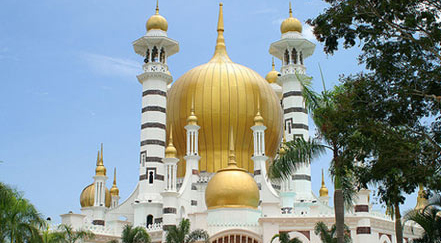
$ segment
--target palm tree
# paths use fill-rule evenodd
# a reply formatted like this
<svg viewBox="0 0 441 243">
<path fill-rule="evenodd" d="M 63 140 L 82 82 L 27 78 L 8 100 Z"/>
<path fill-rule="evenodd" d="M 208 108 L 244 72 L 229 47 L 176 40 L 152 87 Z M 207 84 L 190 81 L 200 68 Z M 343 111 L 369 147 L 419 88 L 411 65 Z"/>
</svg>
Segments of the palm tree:
<svg viewBox="0 0 441 243">
<path fill-rule="evenodd" d="M 321 222 L 317 222 L 315 226 L 314 231 L 315 234 L 320 236 L 322 243 L 335 243 L 337 242 L 336 233 L 336 228 L 335 224 L 331 226 L 333 227 L 329 230 L 325 223 L 320 221 Z M 345 227 L 344 242 L 348 243 L 352 242 L 352 241 L 349 235 L 349 229 L 345 224 L 344 229 Z"/>
<path fill-rule="evenodd" d="M 190 223 L 189 219 L 182 219 L 178 227 L 174 226 L 172 226 L 167 230 L 166 243 L 191 243 L 196 242 L 202 240 L 206 243 L 210 242 L 209 241 L 209 236 L 207 232 L 205 230 L 197 229 L 191 232 L 190 231 Z"/>
<path fill-rule="evenodd" d="M 277 238 L 279 238 L 279 242 L 282 243 L 302 243 L 302 241 L 297 238 L 290 239 L 290 238 L 288 234 L 289 233 L 283 232 L 279 234 L 275 234 L 272 238 L 270 243 L 271 243 Z"/>
<path fill-rule="evenodd" d="M 409 220 L 415 222 L 423 228 L 424 232 L 422 237 L 418 239 L 413 240 L 414 243 L 441 243 L 441 195 L 436 195 L 430 200 L 428 205 L 422 210 L 413 210 L 408 212 L 404 217 L 404 222 Z"/>
<path fill-rule="evenodd" d="M 130 225 L 125 225 L 121 237 L 122 243 L 151 243 L 151 241 L 150 237 L 147 232 L 142 226 L 134 227 Z"/>
<path fill-rule="evenodd" d="M 286 147 L 286 153 L 275 160 L 270 167 L 269 174 L 273 179 L 285 179 L 291 176 L 299 167 L 324 153 L 325 149 L 329 149 L 333 155 L 330 167 L 331 174 L 334 182 L 334 209 L 336 225 L 337 243 L 344 243 L 344 218 L 345 204 L 347 208 L 352 205 L 355 191 L 353 184 L 354 160 L 362 150 L 354 149 L 353 144 L 357 144 L 355 140 L 357 136 L 352 136 L 355 128 L 350 123 L 351 119 L 347 111 L 348 108 L 338 102 L 337 98 L 339 94 L 345 93 L 344 87 L 337 86 L 331 91 L 324 90 L 320 95 L 309 88 L 311 84 L 309 80 L 305 80 L 298 76 L 303 89 L 303 95 L 306 106 L 316 125 L 318 133 L 318 138 L 307 141 L 302 138 L 298 138 L 283 145 Z M 321 145 L 318 139 L 325 143 Z"/>
<path fill-rule="evenodd" d="M 69 225 L 62 224 L 58 226 L 58 230 L 56 232 L 52 233 L 54 242 L 61 243 L 76 243 L 83 242 L 83 241 L 92 239 L 96 236 L 90 231 L 82 230 L 75 230 Z"/>
<path fill-rule="evenodd" d="M 14 242 L 18 243 L 25 242 L 29 242 L 34 240 L 40 238 L 39 230 L 43 228 L 46 224 L 46 223 L 42 216 L 28 200 L 24 198 L 15 190 L 5 184 L 0 182 L 0 243 L 7 242 Z"/>
</svg>

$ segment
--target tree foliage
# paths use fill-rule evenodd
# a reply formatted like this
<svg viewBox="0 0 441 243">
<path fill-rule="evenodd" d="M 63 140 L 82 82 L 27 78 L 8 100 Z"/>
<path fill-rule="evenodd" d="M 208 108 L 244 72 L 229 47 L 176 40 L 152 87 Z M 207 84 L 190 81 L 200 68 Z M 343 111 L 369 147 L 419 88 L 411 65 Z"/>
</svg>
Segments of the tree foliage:
<svg viewBox="0 0 441 243">
<path fill-rule="evenodd" d="M 414 243 L 441 243 L 441 196 L 437 195 L 432 198 L 427 206 L 422 210 L 413 210 L 408 212 L 404 217 L 405 221 L 412 221 L 418 224 L 424 231 L 423 235 L 421 238 L 413 240 Z"/>
<path fill-rule="evenodd" d="M 206 230 L 197 229 L 191 232 L 190 231 L 190 223 L 189 219 L 182 219 L 178 226 L 172 226 L 168 229 L 167 230 L 166 242 L 169 243 L 191 243 L 199 241 L 204 241 L 202 242 L 208 243 L 209 241 L 209 237 L 208 232 L 204 231 Z"/>
<path fill-rule="evenodd" d="M 121 237 L 122 243 L 151 243 L 151 239 L 149 235 L 146 230 L 142 227 L 138 226 L 139 227 L 134 227 L 131 225 L 125 225 Z"/>
<path fill-rule="evenodd" d="M 275 234 L 272 238 L 270 242 L 271 243 L 276 239 L 278 238 L 280 243 L 302 243 L 302 241 L 297 238 L 293 238 L 293 239 L 290 238 L 288 233 L 286 232 L 282 232 L 278 234 Z"/>
<path fill-rule="evenodd" d="M 325 223 L 320 221 L 321 222 L 317 222 L 314 228 L 314 233 L 319 236 L 322 242 L 323 243 L 335 243 L 337 242 L 336 233 L 336 228 L 335 224 L 333 225 L 332 225 L 331 229 L 328 228 Z M 350 230 L 345 224 L 344 229 L 345 227 L 344 242 L 348 243 L 352 242 L 350 235 Z"/>
</svg>

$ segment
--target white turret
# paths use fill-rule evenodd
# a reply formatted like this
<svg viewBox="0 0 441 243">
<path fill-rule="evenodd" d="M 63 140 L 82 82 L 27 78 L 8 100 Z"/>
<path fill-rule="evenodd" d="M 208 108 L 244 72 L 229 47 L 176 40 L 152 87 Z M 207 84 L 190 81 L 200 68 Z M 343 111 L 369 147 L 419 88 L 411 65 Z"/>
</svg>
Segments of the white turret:
<svg viewBox="0 0 441 243">
<path fill-rule="evenodd" d="M 164 179 L 165 171 L 163 161 L 165 153 L 166 139 L 166 107 L 167 87 L 172 81 L 172 77 L 168 69 L 167 62 L 168 57 L 178 52 L 179 46 L 177 42 L 167 37 L 167 32 L 168 25 L 166 19 L 159 14 L 159 9 L 157 5 L 156 10 L 156 14 L 150 17 L 146 24 L 147 32 L 144 36 L 133 42 L 134 51 L 145 58 L 145 63 L 142 67 L 144 72 L 136 77 L 142 85 L 142 112 L 140 165 L 139 176 L 139 191 L 134 206 L 135 210 L 134 226 L 146 225 L 161 221 L 162 211 L 162 198 L 160 193 L 164 191 L 165 185 Z"/>
<path fill-rule="evenodd" d="M 111 189 L 110 188 L 111 202 L 111 208 L 115 208 L 118 207 L 119 203 L 120 196 L 119 195 L 119 190 L 116 184 L 116 168 L 114 168 L 114 176 L 113 185 Z"/>
<path fill-rule="evenodd" d="M 300 21 L 292 17 L 292 11 L 290 5 L 290 17 L 283 21 L 281 26 L 282 38 L 271 44 L 269 53 L 282 61 L 281 76 L 277 78 L 277 82 L 282 88 L 283 93 L 282 98 L 282 103 L 284 111 L 284 122 L 286 137 L 288 142 L 300 137 L 304 138 L 305 140 L 309 140 L 308 129 L 308 116 L 304 100 L 302 94 L 302 81 L 308 81 L 311 79 L 305 73 L 304 59 L 312 55 L 315 48 L 314 44 L 303 37 L 301 33 L 302 29 Z M 295 195 L 294 203 L 308 203 L 314 200 L 311 189 L 311 172 L 309 164 L 305 164 L 298 169 L 288 180 L 281 184 L 285 192 L 289 192 Z"/>
<path fill-rule="evenodd" d="M 106 175 L 106 169 L 103 163 L 103 144 L 101 144 L 101 152 L 98 152 L 97 161 L 97 165 L 95 170 L 94 183 L 95 190 L 94 192 L 93 217 L 93 223 L 99 225 L 104 225 L 104 221 L 106 208 L 106 181 L 108 177 Z"/>
</svg>

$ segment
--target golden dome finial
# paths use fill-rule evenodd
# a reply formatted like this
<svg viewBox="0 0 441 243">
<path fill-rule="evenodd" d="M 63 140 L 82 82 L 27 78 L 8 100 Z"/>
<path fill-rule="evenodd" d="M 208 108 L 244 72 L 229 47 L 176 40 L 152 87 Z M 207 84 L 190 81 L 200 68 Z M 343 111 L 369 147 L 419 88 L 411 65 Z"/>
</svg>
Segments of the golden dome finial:
<svg viewBox="0 0 441 243">
<path fill-rule="evenodd" d="M 258 96 L 257 103 L 257 112 L 254 118 L 254 125 L 260 125 L 258 126 L 264 125 L 264 120 L 260 113 L 260 99 Z"/>
<path fill-rule="evenodd" d="M 212 61 L 221 58 L 221 60 L 226 61 L 230 61 L 231 63 L 231 59 L 228 56 L 226 49 L 225 41 L 223 33 L 224 33 L 224 29 L 223 12 L 223 4 L 219 2 L 219 15 L 217 29 L 218 34 L 216 42 L 215 52 Z"/>
<path fill-rule="evenodd" d="M 302 31 L 302 25 L 300 21 L 296 18 L 293 17 L 291 3 L 290 1 L 289 6 L 289 17 L 283 21 L 280 28 L 282 34 L 292 31 L 298 32 L 301 33 Z"/>
<path fill-rule="evenodd" d="M 192 97 L 191 109 L 190 110 L 190 115 L 187 119 L 187 123 L 190 125 L 197 125 L 197 120 L 198 120 L 195 114 L 194 101 L 194 94 Z"/>
<path fill-rule="evenodd" d="M 285 128 L 283 131 L 283 138 L 282 143 L 279 149 L 279 155 L 283 155 L 286 154 L 285 145 L 286 141 Z"/>
<path fill-rule="evenodd" d="M 157 14 L 158 16 L 159 12 L 159 0 L 157 0 L 156 3 L 156 10 L 155 14 Z"/>
<path fill-rule="evenodd" d="M 326 187 L 324 180 L 324 172 L 322 168 L 322 183 L 321 187 L 319 191 L 320 197 L 327 197 L 328 195 L 328 189 Z"/>
<path fill-rule="evenodd" d="M 272 59 L 272 70 L 269 72 L 268 73 L 265 78 L 266 79 L 268 83 L 274 83 L 276 82 L 279 75 L 279 72 L 275 70 L 274 56 Z"/>
<path fill-rule="evenodd" d="M 415 207 L 415 210 L 422 210 L 427 206 L 428 202 L 427 198 L 426 197 L 426 191 L 425 193 L 424 188 L 422 184 L 423 183 L 419 183 L 419 188 L 417 200 L 417 203 Z"/>
<path fill-rule="evenodd" d="M 158 29 L 163 31 L 167 31 L 168 29 L 168 25 L 167 21 L 163 16 L 159 15 L 159 5 L 158 0 L 157 0 L 155 14 L 149 18 L 146 24 L 146 28 L 148 32 L 149 30 L 154 29 Z"/>
<path fill-rule="evenodd" d="M 165 157 L 168 158 L 176 158 L 177 156 L 177 151 L 173 144 L 173 137 L 172 135 L 173 131 L 173 127 L 171 124 L 170 126 L 169 143 L 165 151 Z"/>
<path fill-rule="evenodd" d="M 116 168 L 114 168 L 114 176 L 113 185 L 111 189 L 110 188 L 110 192 L 111 196 L 119 196 L 119 189 L 117 188 L 116 181 Z"/>
<path fill-rule="evenodd" d="M 101 151 L 102 152 L 98 151 L 97 162 L 97 166 L 95 172 L 97 173 L 94 175 L 99 176 L 106 176 L 106 168 L 104 167 L 103 160 L 103 145 L 101 142 Z"/>
</svg>

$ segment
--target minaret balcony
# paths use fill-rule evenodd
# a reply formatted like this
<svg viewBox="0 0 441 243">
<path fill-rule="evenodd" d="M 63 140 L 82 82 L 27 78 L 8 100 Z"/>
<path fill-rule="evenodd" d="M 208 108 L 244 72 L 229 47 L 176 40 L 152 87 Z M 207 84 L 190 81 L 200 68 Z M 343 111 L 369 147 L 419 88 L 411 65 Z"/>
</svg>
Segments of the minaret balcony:
<svg viewBox="0 0 441 243">
<path fill-rule="evenodd" d="M 168 66 L 166 64 L 159 62 L 148 62 L 150 63 L 145 63 L 142 67 L 144 72 L 159 72 L 168 73 Z"/>
<path fill-rule="evenodd" d="M 306 69 L 304 65 L 298 64 L 290 64 L 282 66 L 281 70 L 281 74 L 283 75 L 288 74 L 302 74 L 302 75 L 306 74 Z"/>
</svg>

